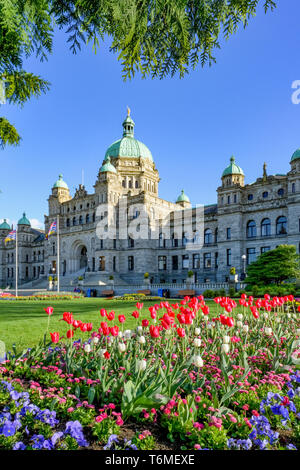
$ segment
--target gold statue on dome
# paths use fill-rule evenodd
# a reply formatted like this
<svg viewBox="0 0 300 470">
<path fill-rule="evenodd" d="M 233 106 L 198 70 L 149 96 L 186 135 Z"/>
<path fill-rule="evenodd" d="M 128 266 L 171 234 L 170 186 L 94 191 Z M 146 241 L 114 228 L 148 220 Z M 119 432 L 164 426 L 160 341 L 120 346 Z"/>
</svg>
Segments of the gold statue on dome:
<svg viewBox="0 0 300 470">
<path fill-rule="evenodd" d="M 131 110 L 130 109 L 127 105 L 127 116 L 131 116 L 130 115 Z"/>
</svg>

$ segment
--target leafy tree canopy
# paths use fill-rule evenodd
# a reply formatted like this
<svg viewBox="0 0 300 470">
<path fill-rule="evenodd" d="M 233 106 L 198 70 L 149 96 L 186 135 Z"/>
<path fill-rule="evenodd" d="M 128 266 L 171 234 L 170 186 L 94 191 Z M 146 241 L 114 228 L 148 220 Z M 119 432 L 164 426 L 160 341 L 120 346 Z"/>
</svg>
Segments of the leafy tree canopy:
<svg viewBox="0 0 300 470">
<path fill-rule="evenodd" d="M 23 59 L 34 54 L 42 60 L 46 59 L 48 54 L 52 52 L 52 41 L 55 24 L 66 31 L 71 50 L 75 53 L 85 44 L 92 42 L 96 51 L 99 43 L 108 37 L 111 41 L 111 51 L 117 53 L 122 65 L 124 79 L 133 77 L 137 70 L 144 77 L 149 76 L 162 78 L 177 73 L 182 77 L 199 64 L 203 65 L 215 63 L 214 50 L 220 47 L 219 38 L 222 33 L 226 39 L 241 26 L 246 27 L 250 18 L 256 14 L 259 5 L 263 6 L 266 12 L 275 8 L 277 2 L 272 0 L 43 0 L 0 0 L 0 83 L 6 83 L 6 97 L 9 103 L 22 105 L 33 95 L 38 96 L 49 88 L 48 82 L 23 70 Z M 20 137 L 14 127 L 4 118 L 0 118 L 0 146 L 19 143 Z"/>
<path fill-rule="evenodd" d="M 246 283 L 252 285 L 262 285 L 274 283 L 278 284 L 285 280 L 290 279 L 299 278 L 300 274 L 300 263 L 299 265 L 300 258 L 294 245 L 280 245 L 275 249 L 261 254 L 256 261 L 250 264 L 247 268 L 247 274 Z"/>
</svg>

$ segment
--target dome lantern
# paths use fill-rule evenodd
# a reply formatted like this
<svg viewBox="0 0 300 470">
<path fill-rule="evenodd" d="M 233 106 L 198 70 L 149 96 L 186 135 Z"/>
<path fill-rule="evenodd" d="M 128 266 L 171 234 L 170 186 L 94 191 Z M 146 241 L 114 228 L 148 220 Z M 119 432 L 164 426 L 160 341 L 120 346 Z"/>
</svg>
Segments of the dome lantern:
<svg viewBox="0 0 300 470">
<path fill-rule="evenodd" d="M 223 186 L 229 186 L 237 184 L 244 186 L 244 178 L 245 176 L 243 171 L 241 167 L 238 166 L 235 162 L 235 158 L 233 155 L 230 159 L 230 163 L 225 169 L 222 174 L 222 175 Z"/>
<path fill-rule="evenodd" d="M 134 127 L 135 123 L 134 122 L 130 116 L 130 109 L 131 108 L 127 107 L 127 116 L 123 122 L 122 124 L 123 126 L 123 137 L 134 137 Z"/>
<path fill-rule="evenodd" d="M 68 186 L 63 179 L 63 175 L 61 174 L 59 174 L 59 178 L 58 179 L 53 186 L 53 189 L 58 188 L 60 188 L 69 189 Z"/>
</svg>

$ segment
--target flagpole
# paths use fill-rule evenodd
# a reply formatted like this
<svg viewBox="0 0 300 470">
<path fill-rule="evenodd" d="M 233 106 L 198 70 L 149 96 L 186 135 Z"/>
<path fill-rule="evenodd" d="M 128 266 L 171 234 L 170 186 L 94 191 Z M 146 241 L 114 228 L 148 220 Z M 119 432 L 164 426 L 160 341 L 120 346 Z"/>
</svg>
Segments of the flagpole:
<svg viewBox="0 0 300 470">
<path fill-rule="evenodd" d="M 60 252 L 59 227 L 59 214 L 57 217 L 57 292 L 60 292 Z"/>
<path fill-rule="evenodd" d="M 15 287 L 16 293 L 15 291 L 16 299 L 18 296 L 18 228 L 16 228 L 16 272 Z"/>
</svg>

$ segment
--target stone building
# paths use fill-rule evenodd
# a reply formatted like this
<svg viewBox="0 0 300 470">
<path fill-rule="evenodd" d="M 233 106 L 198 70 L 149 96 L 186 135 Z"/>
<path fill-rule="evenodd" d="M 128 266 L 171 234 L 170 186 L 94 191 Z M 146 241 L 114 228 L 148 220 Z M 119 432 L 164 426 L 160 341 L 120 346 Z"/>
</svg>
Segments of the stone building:
<svg viewBox="0 0 300 470">
<path fill-rule="evenodd" d="M 126 284 L 142 282 L 147 271 L 152 282 L 159 283 L 168 282 L 177 283 L 186 281 L 189 271 L 193 271 L 194 282 L 224 282 L 228 280 L 231 266 L 242 278 L 246 266 L 260 254 L 281 244 L 293 244 L 300 250 L 300 149 L 293 154 L 290 162 L 291 168 L 287 174 L 268 175 L 264 163 L 263 174 L 254 183 L 246 184 L 244 172 L 236 163 L 233 156 L 221 177 L 221 184 L 217 189 L 217 203 L 203 207 L 201 212 L 191 204 L 183 189 L 176 202 L 171 202 L 161 199 L 158 194 L 159 175 L 149 148 L 134 137 L 134 124 L 129 111 L 123 123 L 123 137 L 108 147 L 96 179 L 93 193 L 89 194 L 83 185 L 79 185 L 73 197 L 61 174 L 54 185 L 48 200 L 49 210 L 45 218 L 45 232 L 32 229 L 25 213 L 18 223 L 19 253 L 19 284 L 35 281 L 37 287 L 48 275 L 57 273 L 57 234 L 51 235 L 47 241 L 45 235 L 53 221 L 59 219 L 60 247 L 60 267 L 61 281 L 66 280 L 66 285 L 81 274 L 91 283 L 101 281 L 106 284 L 110 276 L 114 276 L 115 284 Z M 15 277 L 15 241 L 4 244 L 4 240 L 11 228 L 5 220 L 0 226 L 0 287 L 13 284 Z M 186 218 L 191 221 L 187 233 L 182 221 Z M 135 229 L 133 234 L 122 231 L 125 225 Z M 136 234 L 143 229 L 147 235 L 144 239 Z M 202 222 L 199 225 L 199 216 L 202 212 Z M 115 230 L 106 231 L 116 226 Z"/>
</svg>

